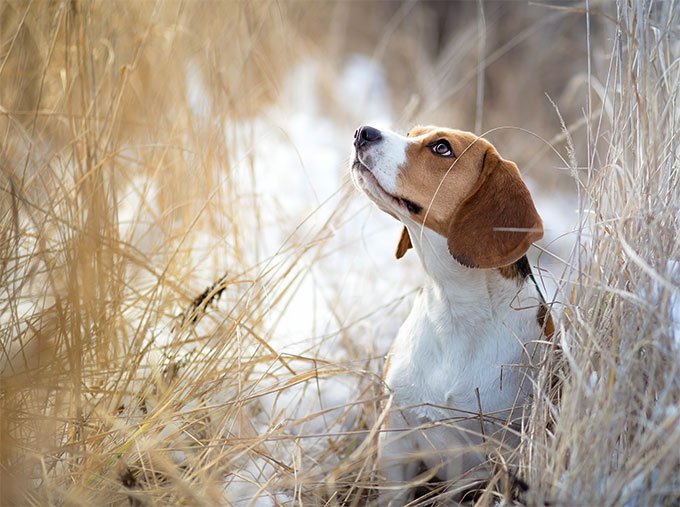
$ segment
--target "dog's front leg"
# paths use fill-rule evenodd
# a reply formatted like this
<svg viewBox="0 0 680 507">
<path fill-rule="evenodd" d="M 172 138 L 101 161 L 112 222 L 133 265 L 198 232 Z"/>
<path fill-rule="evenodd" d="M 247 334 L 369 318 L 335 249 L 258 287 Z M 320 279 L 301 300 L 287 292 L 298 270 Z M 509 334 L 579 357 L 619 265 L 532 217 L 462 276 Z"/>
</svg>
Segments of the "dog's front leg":
<svg viewBox="0 0 680 507">
<path fill-rule="evenodd" d="M 381 483 L 379 495 L 379 506 L 384 507 L 398 507 L 406 504 L 413 499 L 413 489 L 408 484 L 417 474 L 420 462 L 417 456 L 416 442 L 411 430 L 404 423 L 403 417 L 399 411 L 392 410 L 380 432 L 378 446 L 378 468 L 381 478 Z"/>
</svg>

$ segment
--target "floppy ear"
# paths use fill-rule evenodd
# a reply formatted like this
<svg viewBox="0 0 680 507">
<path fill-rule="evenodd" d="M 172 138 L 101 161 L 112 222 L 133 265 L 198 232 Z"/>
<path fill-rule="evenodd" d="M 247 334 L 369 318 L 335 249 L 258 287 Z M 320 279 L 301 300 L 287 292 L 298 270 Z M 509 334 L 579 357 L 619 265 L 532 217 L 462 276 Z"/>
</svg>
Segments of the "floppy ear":
<svg viewBox="0 0 680 507">
<path fill-rule="evenodd" d="M 494 148 L 489 148 L 484 156 L 482 171 L 475 186 L 455 211 L 448 230 L 448 247 L 452 256 L 463 265 L 476 268 L 493 268 L 511 264 L 524 255 L 532 242 L 539 240 L 543 235 L 542 221 L 536 210 L 527 187 L 521 179 L 518 168 L 514 163 L 502 159 Z"/>
<path fill-rule="evenodd" d="M 397 259 L 399 259 L 404 256 L 408 249 L 412 248 L 412 243 L 407 229 L 404 225 L 401 234 L 396 250 L 395 255 Z"/>
</svg>

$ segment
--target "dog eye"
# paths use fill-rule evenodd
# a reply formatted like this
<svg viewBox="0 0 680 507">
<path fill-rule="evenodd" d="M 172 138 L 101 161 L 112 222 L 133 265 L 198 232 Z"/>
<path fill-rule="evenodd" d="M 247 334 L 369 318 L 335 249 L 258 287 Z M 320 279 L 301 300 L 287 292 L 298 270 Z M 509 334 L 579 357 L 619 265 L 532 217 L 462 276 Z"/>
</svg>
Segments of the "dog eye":
<svg viewBox="0 0 680 507">
<path fill-rule="evenodd" d="M 433 153 L 439 156 L 446 157 L 453 155 L 451 147 L 448 141 L 441 139 L 431 144 L 430 147 Z"/>
</svg>

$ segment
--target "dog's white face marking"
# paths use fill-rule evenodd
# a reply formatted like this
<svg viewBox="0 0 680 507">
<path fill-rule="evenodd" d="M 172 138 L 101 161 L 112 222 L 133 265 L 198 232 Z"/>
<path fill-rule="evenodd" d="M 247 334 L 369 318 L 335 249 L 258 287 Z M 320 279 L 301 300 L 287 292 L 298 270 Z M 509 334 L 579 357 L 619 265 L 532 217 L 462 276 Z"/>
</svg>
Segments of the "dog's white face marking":
<svg viewBox="0 0 680 507">
<path fill-rule="evenodd" d="M 388 131 L 379 131 L 379 138 L 369 140 L 363 139 L 355 140 L 352 151 L 351 174 L 354 184 L 384 211 L 398 218 L 408 216 L 408 211 L 399 194 L 398 181 L 399 171 L 406 161 L 407 138 L 396 133 Z M 357 136 L 363 135 L 358 131 Z"/>
</svg>

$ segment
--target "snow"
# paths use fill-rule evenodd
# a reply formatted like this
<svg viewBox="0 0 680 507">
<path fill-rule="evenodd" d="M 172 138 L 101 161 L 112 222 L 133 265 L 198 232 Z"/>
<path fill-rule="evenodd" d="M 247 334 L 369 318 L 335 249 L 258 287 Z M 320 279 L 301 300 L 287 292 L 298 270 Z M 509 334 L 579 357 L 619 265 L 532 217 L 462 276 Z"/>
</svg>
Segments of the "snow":
<svg viewBox="0 0 680 507">
<path fill-rule="evenodd" d="M 292 72 L 276 105 L 252 123 L 256 193 L 262 206 L 262 217 L 277 217 L 262 224 L 260 250 L 253 255 L 267 259 L 279 250 L 293 230 L 297 243 L 313 237 L 319 230 L 330 236 L 322 248 L 324 256 L 314 259 L 303 256 L 298 268 L 307 271 L 288 304 L 272 308 L 267 316 L 272 332 L 269 344 L 278 351 L 317 357 L 349 365 L 354 353 L 359 357 L 379 357 L 385 353 L 409 307 L 408 301 L 420 283 L 420 269 L 414 254 L 398 262 L 392 257 L 402 226 L 378 210 L 354 190 L 348 178 L 348 162 L 354 128 L 361 124 L 388 125 L 390 121 L 389 94 L 381 68 L 364 57 L 356 56 L 349 59 L 332 94 L 337 103 L 348 105 L 349 118 L 342 123 L 325 111 L 318 84 L 322 69 L 316 62 L 305 62 Z M 327 440 L 308 437 L 354 429 L 357 407 L 349 407 L 360 391 L 360 375 L 338 373 L 259 397 L 261 411 L 252 422 L 258 432 L 265 432 L 276 420 L 285 425 L 290 436 L 305 434 L 304 440 L 270 442 L 266 451 L 288 463 L 297 457 L 320 455 Z M 228 503 L 244 506 L 259 494 L 265 506 L 277 492 L 259 490 L 273 471 L 263 458 L 254 458 L 244 466 L 246 476 L 227 478 L 224 491 Z M 349 325 L 352 353 L 342 343 L 344 334 L 339 331 Z M 320 474 L 334 466 L 334 459 L 327 459 L 316 465 Z M 309 364 L 293 364 L 292 368 L 308 370 Z M 260 383 L 261 389 L 275 383 L 274 379 Z M 302 425 L 291 422 L 302 418 L 306 419 Z M 380 362 L 373 360 L 373 367 L 377 372 Z"/>
<path fill-rule="evenodd" d="M 339 327 L 413 291 L 419 282 L 418 267 L 414 257 L 398 264 L 392 257 L 400 231 L 400 225 L 380 212 L 354 190 L 349 180 L 348 161 L 354 128 L 366 120 L 363 113 L 377 121 L 387 123 L 391 116 L 387 100 L 389 96 L 381 69 L 364 57 L 356 56 L 349 59 L 333 94 L 339 103 L 350 104 L 354 119 L 340 123 L 324 110 L 317 85 L 322 69 L 314 62 L 305 62 L 292 72 L 276 106 L 251 123 L 254 142 L 252 148 L 256 177 L 254 192 L 259 196 L 264 220 L 261 229 L 262 239 L 257 257 L 269 258 L 283 246 L 293 230 L 296 242 L 312 237 L 321 230 L 332 235 L 323 248 L 323 259 L 302 259 L 310 274 L 303 278 L 293 298 L 283 312 L 272 311 L 269 316 L 271 322 L 277 322 L 273 340 L 273 346 L 294 353 L 308 348 L 305 338 L 331 334 Z M 331 353 L 337 346 L 331 341 L 324 345 L 325 353 Z M 339 307 L 343 310 L 344 322 L 335 322 Z M 235 156 L 242 159 L 245 152 Z"/>
<path fill-rule="evenodd" d="M 186 76 L 186 81 L 187 97 L 189 105 L 194 115 L 198 117 L 204 118 L 208 116 L 211 110 L 211 106 L 210 95 L 207 91 L 201 70 L 196 61 L 191 61 L 188 66 Z"/>
<path fill-rule="evenodd" d="M 352 55 L 343 69 L 336 92 L 342 102 L 356 118 L 376 127 L 389 127 L 391 122 L 390 105 L 390 95 L 382 69 L 376 62 L 362 55 Z"/>
</svg>

